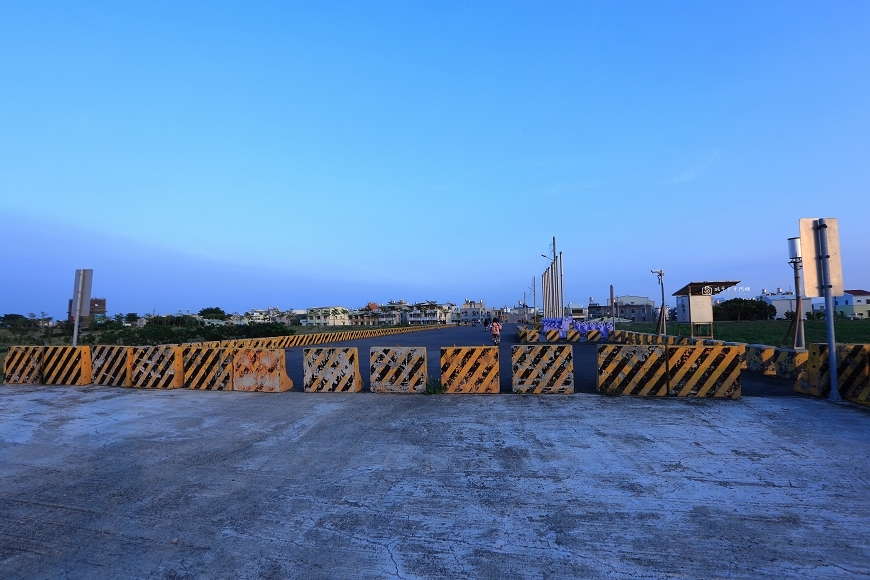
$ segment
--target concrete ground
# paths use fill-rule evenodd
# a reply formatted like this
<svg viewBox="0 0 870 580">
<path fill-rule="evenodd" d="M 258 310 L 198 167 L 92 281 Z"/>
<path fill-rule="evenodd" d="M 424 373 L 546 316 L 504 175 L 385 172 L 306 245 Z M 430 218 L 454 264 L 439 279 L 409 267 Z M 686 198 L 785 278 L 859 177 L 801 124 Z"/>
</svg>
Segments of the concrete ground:
<svg viewBox="0 0 870 580">
<path fill-rule="evenodd" d="M 572 396 L 319 394 L 162 391 L 91 387 L 0 386 L 0 578 L 378 578 L 857 578 L 870 576 L 870 510 L 868 506 L 870 409 L 791 395 L 788 384 L 744 373 L 744 398 L 738 401 L 613 398 L 583 392 Z M 389 338 L 392 344 L 444 343 L 459 328 Z M 578 380 L 585 385 L 594 374 L 594 347 L 577 346 Z"/>
</svg>

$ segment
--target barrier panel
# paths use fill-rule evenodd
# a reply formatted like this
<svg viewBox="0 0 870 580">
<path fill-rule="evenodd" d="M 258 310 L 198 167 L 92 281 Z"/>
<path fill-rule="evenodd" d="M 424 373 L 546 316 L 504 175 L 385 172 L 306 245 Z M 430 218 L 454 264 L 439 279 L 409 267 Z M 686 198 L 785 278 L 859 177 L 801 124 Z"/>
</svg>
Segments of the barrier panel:
<svg viewBox="0 0 870 580">
<path fill-rule="evenodd" d="M 183 388 L 206 390 L 233 390 L 232 376 L 233 372 L 233 355 L 231 349 L 213 348 L 185 345 L 182 348 L 183 374 Z"/>
<path fill-rule="evenodd" d="M 854 344 L 836 344 L 838 387 L 841 396 L 845 399 L 862 404 L 866 404 L 867 396 L 862 394 L 867 389 L 870 378 L 868 374 L 868 365 L 870 357 L 870 345 Z M 804 372 L 798 374 L 794 389 L 795 391 L 819 397 L 826 398 L 830 392 L 830 368 L 827 344 L 809 344 L 808 357 Z"/>
<path fill-rule="evenodd" d="M 527 328 L 523 326 L 518 325 L 516 329 L 518 342 L 522 343 L 526 342 Z"/>
<path fill-rule="evenodd" d="M 586 338 L 587 342 L 601 342 L 603 338 L 602 332 L 597 329 L 588 329 L 586 333 Z"/>
<path fill-rule="evenodd" d="M 597 352 L 597 389 L 600 394 L 615 395 L 664 396 L 668 394 L 668 379 L 666 369 L 666 350 L 664 346 L 622 345 L 599 345 Z"/>
<path fill-rule="evenodd" d="M 572 343 L 581 341 L 581 334 L 578 330 L 574 329 L 569 329 L 566 333 L 566 341 Z"/>
<path fill-rule="evenodd" d="M 160 345 L 162 346 L 139 347 L 130 347 L 129 355 L 130 365 L 130 384 L 135 388 L 162 389 L 174 389 L 183 387 L 183 368 L 181 352 L 181 347 L 173 345 Z"/>
<path fill-rule="evenodd" d="M 796 381 L 805 370 L 808 359 L 808 351 L 783 348 L 775 348 L 774 365 L 777 377 Z"/>
<path fill-rule="evenodd" d="M 341 348 L 305 348 L 303 352 L 303 384 L 305 392 L 360 392 L 364 386 L 360 373 L 358 351 L 357 347 L 343 347 Z"/>
<path fill-rule="evenodd" d="M 549 343 L 555 343 L 559 341 L 560 337 L 560 331 L 551 329 L 543 331 L 543 336 L 545 337 L 545 341 Z"/>
<path fill-rule="evenodd" d="M 42 351 L 43 347 L 33 346 L 11 346 L 8 350 L 4 362 L 4 384 L 42 384 Z"/>
<path fill-rule="evenodd" d="M 770 376 L 775 376 L 776 372 L 775 355 L 776 351 L 775 347 L 755 344 L 746 345 L 745 357 L 746 365 L 746 370 L 757 373 Z"/>
<path fill-rule="evenodd" d="M 568 345 L 543 345 L 539 346 L 512 346 L 512 389 L 514 393 L 524 394 L 570 394 L 574 392 L 573 360 L 573 348 Z"/>
<path fill-rule="evenodd" d="M 628 331 L 620 330 L 614 330 L 610 336 L 610 343 L 624 344 L 626 342 Z"/>
<path fill-rule="evenodd" d="M 92 384 L 103 386 L 131 387 L 130 370 L 130 353 L 131 347 L 121 346 L 96 345 L 91 348 L 92 372 Z"/>
<path fill-rule="evenodd" d="M 91 352 L 89 347 L 55 346 L 51 346 L 43 348 L 42 365 L 43 384 L 50 385 L 68 385 L 75 386 L 90 385 L 92 381 L 92 369 Z"/>
<path fill-rule="evenodd" d="M 427 380 L 426 353 L 426 347 L 371 347 L 370 352 L 370 388 L 372 392 L 383 393 L 425 393 Z"/>
<path fill-rule="evenodd" d="M 539 343 L 540 336 L 540 332 L 538 329 L 530 328 L 526 332 L 525 339 L 525 343 L 530 344 L 534 344 Z"/>
<path fill-rule="evenodd" d="M 498 347 L 449 347 L 440 349 L 440 358 L 441 380 L 447 393 L 496 393 L 500 392 Z"/>
<path fill-rule="evenodd" d="M 280 349 L 243 349 L 239 348 L 227 353 L 232 362 L 230 382 L 223 390 L 229 390 L 249 392 L 283 392 L 293 388 L 293 383 L 287 374 L 284 351 Z"/>
<path fill-rule="evenodd" d="M 740 376 L 740 366 L 745 347 L 715 346 L 667 347 L 669 391 L 676 396 L 688 397 L 739 398 L 741 393 Z"/>
</svg>

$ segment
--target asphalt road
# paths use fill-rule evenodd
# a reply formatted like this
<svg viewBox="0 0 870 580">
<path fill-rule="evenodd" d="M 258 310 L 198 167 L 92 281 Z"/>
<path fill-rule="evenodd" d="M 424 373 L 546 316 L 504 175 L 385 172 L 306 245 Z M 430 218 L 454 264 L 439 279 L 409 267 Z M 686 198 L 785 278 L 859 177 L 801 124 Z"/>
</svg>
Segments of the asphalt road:
<svg viewBox="0 0 870 580">
<path fill-rule="evenodd" d="M 759 381 L 753 394 L 737 401 L 603 397 L 585 392 L 571 396 L 323 394 L 161 391 L 103 387 L 0 386 L 0 577 L 5 578 L 714 578 L 865 578 L 870 576 L 870 482 L 870 409 L 791 395 L 781 382 Z M 432 340 L 439 347 L 456 332 L 457 344 L 481 344 L 463 329 L 406 334 L 408 345 Z M 578 345 L 579 372 L 588 384 L 592 345 Z"/>
</svg>

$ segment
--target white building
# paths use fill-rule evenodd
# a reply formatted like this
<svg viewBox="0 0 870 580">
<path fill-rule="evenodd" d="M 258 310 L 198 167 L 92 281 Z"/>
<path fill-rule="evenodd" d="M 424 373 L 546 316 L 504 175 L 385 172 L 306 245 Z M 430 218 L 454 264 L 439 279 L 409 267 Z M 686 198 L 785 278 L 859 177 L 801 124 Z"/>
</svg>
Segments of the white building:
<svg viewBox="0 0 870 580">
<path fill-rule="evenodd" d="M 483 301 L 474 301 L 466 299 L 460 308 L 460 322 L 464 324 L 468 324 L 475 320 L 479 322 L 483 321 L 488 315 L 491 319 L 491 312 L 487 310 Z"/>
<path fill-rule="evenodd" d="M 347 308 L 340 306 L 327 306 L 323 307 L 308 308 L 306 312 L 306 324 L 309 326 L 350 326 L 349 311 Z"/>
<path fill-rule="evenodd" d="M 786 313 L 795 312 L 797 308 L 797 296 L 794 292 L 788 291 L 784 292 L 782 288 L 777 288 L 777 292 L 768 292 L 765 288 L 760 296 L 755 299 L 762 301 L 775 307 L 777 311 L 775 319 L 787 319 Z M 808 313 L 813 312 L 812 300 L 803 296 L 801 304 L 804 319 Z"/>
</svg>

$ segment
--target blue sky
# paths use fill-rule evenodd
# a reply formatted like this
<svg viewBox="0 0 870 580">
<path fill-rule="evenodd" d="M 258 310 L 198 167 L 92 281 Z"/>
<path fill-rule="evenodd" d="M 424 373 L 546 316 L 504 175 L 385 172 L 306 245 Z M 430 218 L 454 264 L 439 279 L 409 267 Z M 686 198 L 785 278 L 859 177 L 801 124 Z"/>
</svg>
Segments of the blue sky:
<svg viewBox="0 0 870 580">
<path fill-rule="evenodd" d="M 577 302 L 604 298 L 611 283 L 619 294 L 659 295 L 652 269 L 665 268 L 669 294 L 690 280 L 735 279 L 757 292 L 791 284 L 786 243 L 801 217 L 839 217 L 846 287 L 870 288 L 870 195 L 870 3 L 807 3 L 524 3 L 374 2 L 323 3 L 6 3 L 0 4 L 0 209 L 6 266 L 0 274 L 0 312 L 44 312 L 64 316 L 75 267 L 95 268 L 93 294 L 107 297 L 109 312 L 165 312 L 219 305 L 233 312 L 271 305 L 292 309 L 324 304 L 361 305 L 369 301 L 481 298 L 494 305 L 515 304 L 547 265 L 543 257 L 554 234 L 564 255 L 566 299 Z"/>
</svg>

